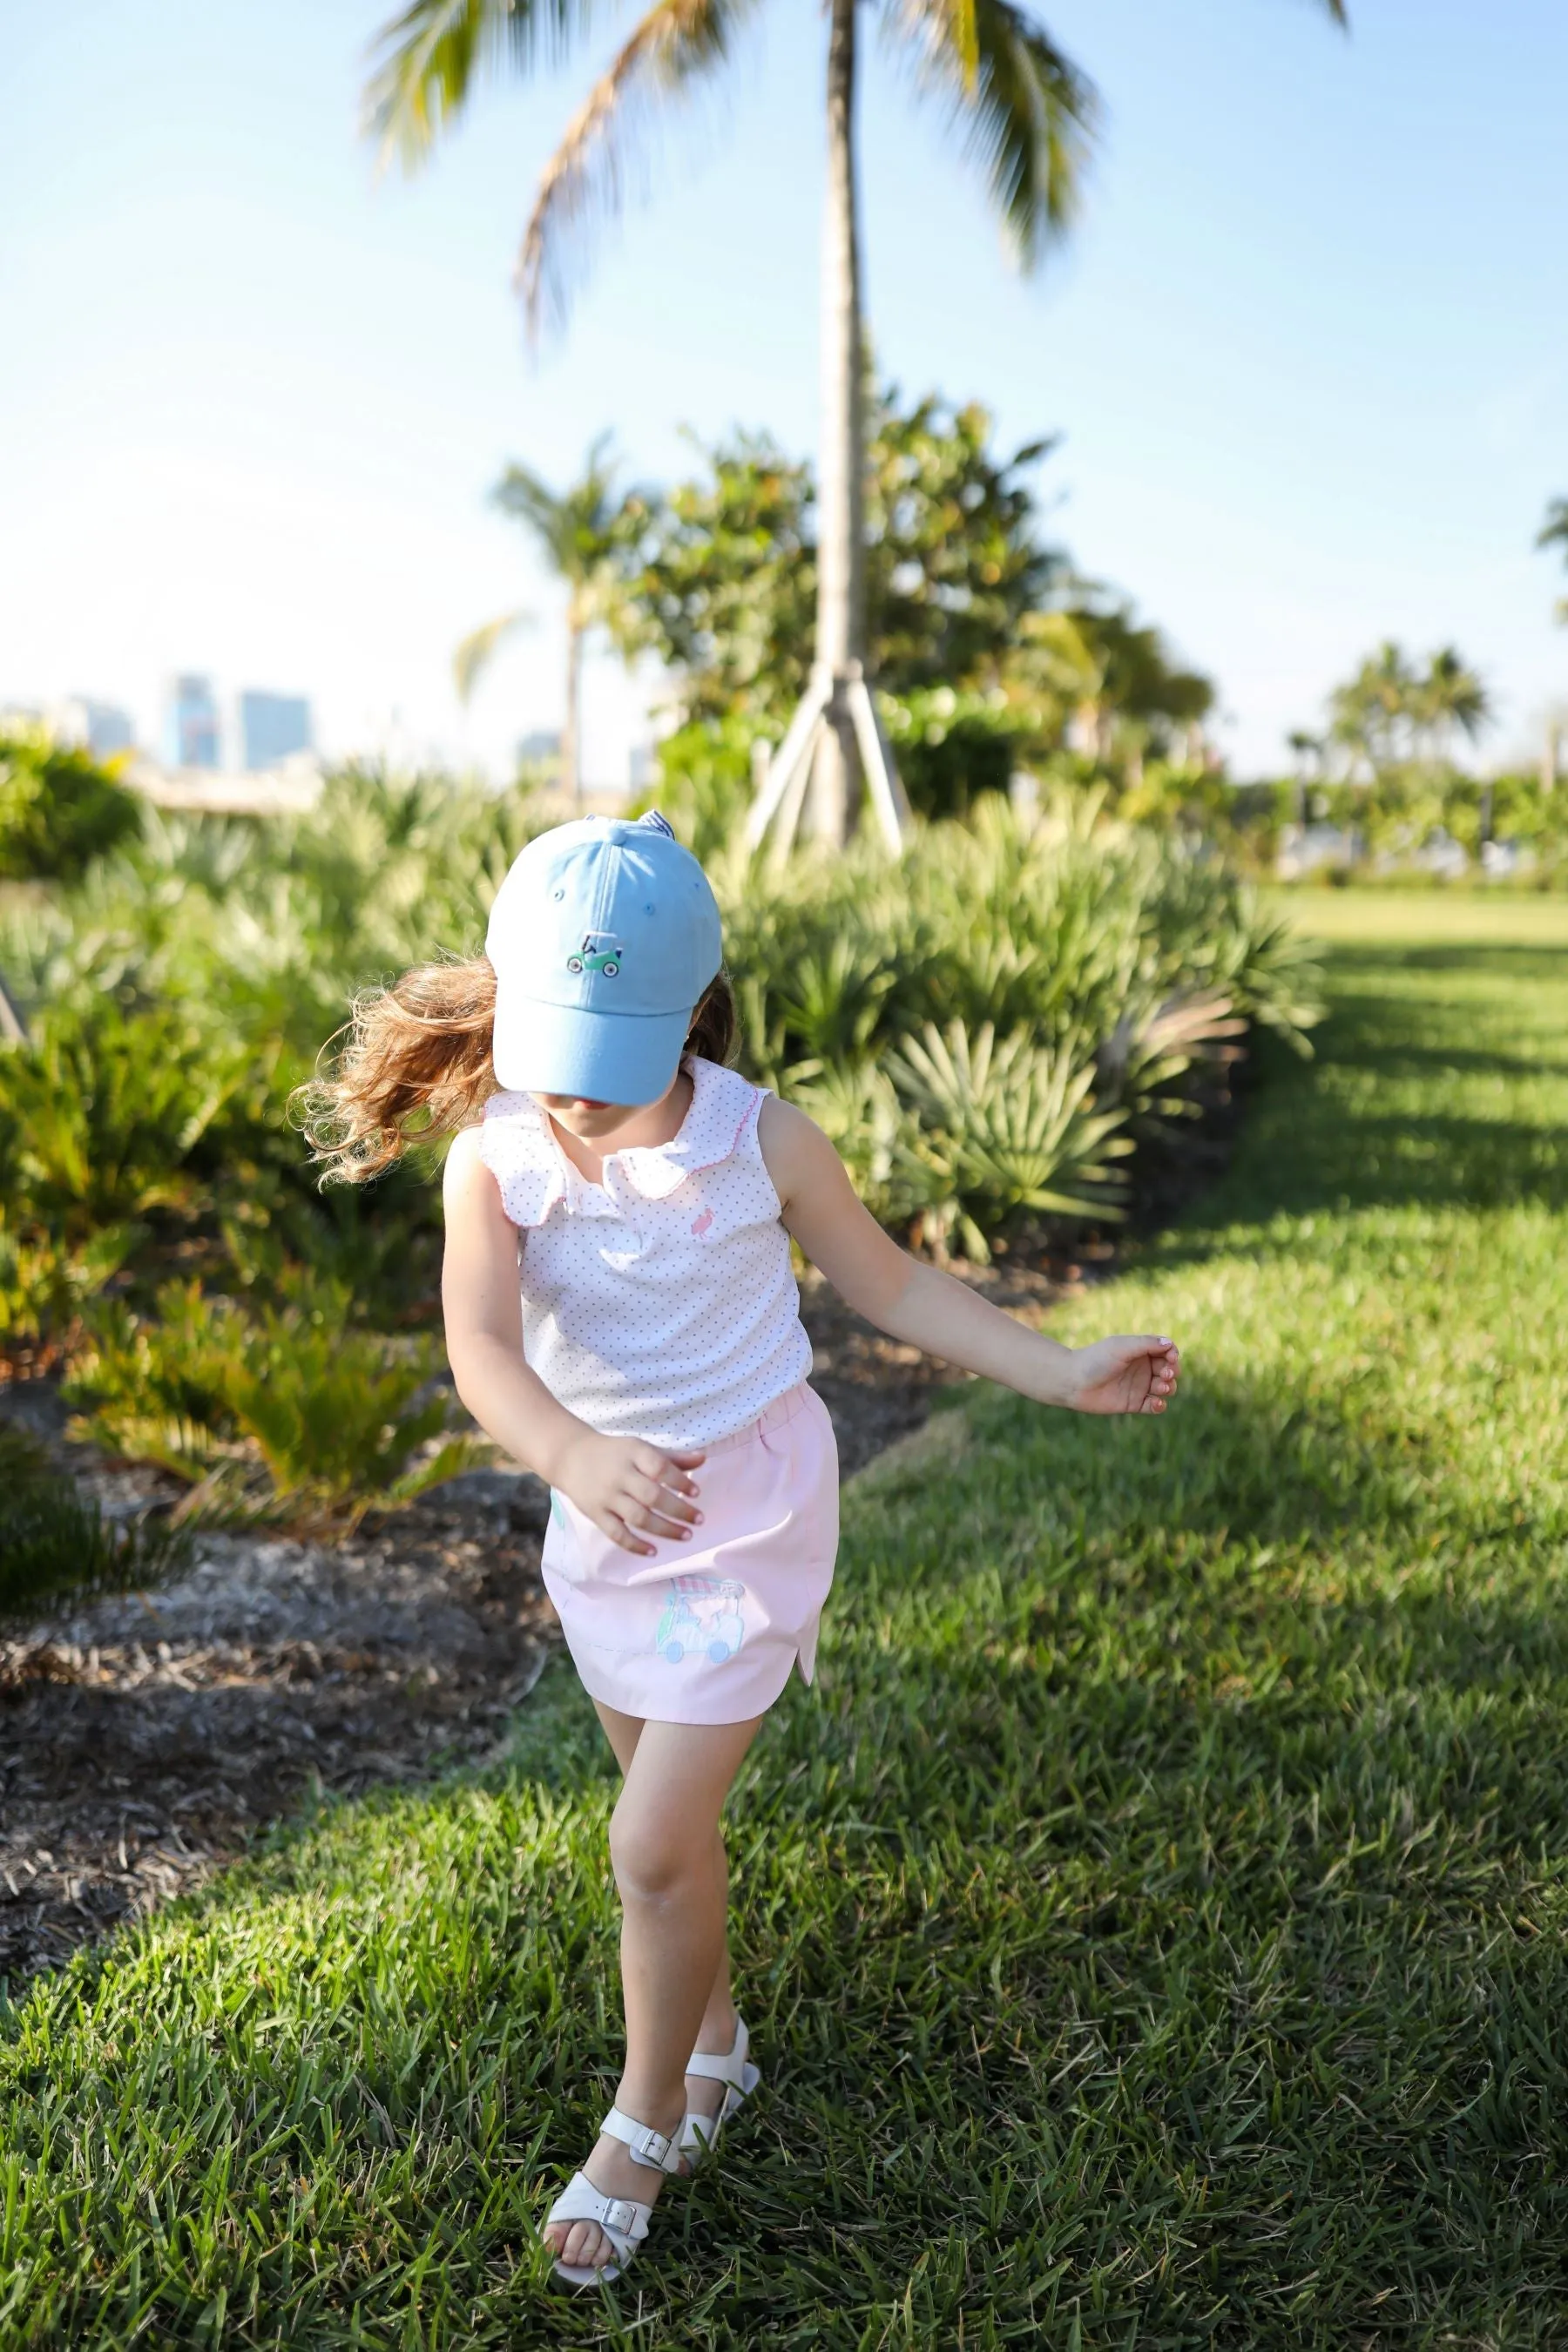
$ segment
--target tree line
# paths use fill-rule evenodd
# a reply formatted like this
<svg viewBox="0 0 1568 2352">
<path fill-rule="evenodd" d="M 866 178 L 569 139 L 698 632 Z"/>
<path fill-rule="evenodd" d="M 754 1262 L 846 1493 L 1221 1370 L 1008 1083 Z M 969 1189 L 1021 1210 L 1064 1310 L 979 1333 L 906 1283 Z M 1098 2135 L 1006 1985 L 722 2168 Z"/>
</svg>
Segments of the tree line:
<svg viewBox="0 0 1568 2352">
<path fill-rule="evenodd" d="M 1215 688 L 1115 592 L 1086 577 L 1043 535 L 1035 478 L 1056 445 L 1045 438 L 998 453 L 985 407 L 930 395 L 906 401 L 889 385 L 869 394 L 866 513 L 867 659 L 913 808 L 928 817 L 963 813 L 977 791 L 1005 785 L 1014 765 L 1075 749 L 1094 764 L 1137 771 L 1145 757 L 1197 753 Z M 595 443 L 580 478 L 559 491 L 522 464 L 509 465 L 492 492 L 496 506 L 520 521 L 566 592 L 567 640 L 559 777 L 572 794 L 580 791 L 578 703 L 584 644 L 595 632 L 630 662 L 652 655 L 668 673 L 677 728 L 660 749 L 664 777 L 672 793 L 685 781 L 699 830 L 749 793 L 754 744 L 778 742 L 806 688 L 814 661 L 821 498 L 814 469 L 762 433 L 741 433 L 707 447 L 692 440 L 697 464 L 690 477 L 666 488 L 620 483 L 607 437 Z M 466 694 L 507 637 L 532 616 L 511 611 L 473 631 L 454 656 L 458 687 Z"/>
</svg>

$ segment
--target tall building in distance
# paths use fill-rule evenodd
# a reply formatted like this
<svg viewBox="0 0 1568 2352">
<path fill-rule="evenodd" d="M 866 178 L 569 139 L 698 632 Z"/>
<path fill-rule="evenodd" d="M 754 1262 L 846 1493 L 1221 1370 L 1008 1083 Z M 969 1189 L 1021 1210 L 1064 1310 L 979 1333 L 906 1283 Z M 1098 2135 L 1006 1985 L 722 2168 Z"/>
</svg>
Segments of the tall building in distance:
<svg viewBox="0 0 1568 2352">
<path fill-rule="evenodd" d="M 133 748 L 134 730 L 130 714 L 121 708 L 87 697 L 76 697 L 70 706 L 73 715 L 79 713 L 79 738 L 93 755 L 103 758 Z"/>
<path fill-rule="evenodd" d="M 243 767 L 248 771 L 268 769 L 296 753 L 311 750 L 311 715 L 308 698 L 247 689 L 237 697 Z"/>
<path fill-rule="evenodd" d="M 216 769 L 220 761 L 219 714 L 209 679 L 202 674 L 181 674 L 173 680 L 165 712 L 164 754 L 167 764 L 175 768 Z"/>
</svg>

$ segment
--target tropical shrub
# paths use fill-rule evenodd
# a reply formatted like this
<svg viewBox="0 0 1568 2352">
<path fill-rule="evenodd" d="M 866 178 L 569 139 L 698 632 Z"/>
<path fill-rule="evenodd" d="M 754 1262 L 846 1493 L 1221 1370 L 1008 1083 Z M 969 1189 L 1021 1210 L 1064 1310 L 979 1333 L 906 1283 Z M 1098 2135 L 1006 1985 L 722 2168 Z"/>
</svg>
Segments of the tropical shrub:
<svg viewBox="0 0 1568 2352">
<path fill-rule="evenodd" d="M 1421 873 L 1425 856 L 1439 845 L 1457 845 L 1469 865 L 1478 866 L 1489 841 L 1525 853 L 1528 877 L 1541 887 L 1555 887 L 1568 872 L 1568 784 L 1543 790 L 1539 772 L 1476 775 L 1441 762 L 1423 761 L 1387 766 L 1366 781 L 1284 779 L 1234 790 L 1210 831 L 1231 856 L 1262 871 L 1272 867 L 1288 825 L 1325 824 L 1338 829 L 1349 845 L 1343 863 L 1347 870 L 1382 878 Z"/>
<path fill-rule="evenodd" d="M 0 1066 L 0 1155 L 10 1213 L 43 1231 L 77 1243 L 110 1225 L 144 1219 L 154 1209 L 185 1216 L 195 1206 L 201 1185 L 194 1155 L 215 1119 L 251 1073 L 247 1048 L 220 1039 L 189 1005 L 155 1006 L 130 1013 L 99 998 L 46 1013 L 32 1042 L 10 1048 Z"/>
<path fill-rule="evenodd" d="M 48 1234 L 29 1237 L 12 1229 L 11 1212 L 0 1206 L 0 1355 L 34 1371 L 47 1371 L 71 1349 L 80 1331 L 82 1311 L 121 1272 L 145 1234 L 146 1227 L 133 1223 L 110 1225 L 75 1244 Z"/>
<path fill-rule="evenodd" d="M 1248 1024 L 1268 1025 L 1300 1046 L 1316 1016 L 1316 972 L 1298 940 L 1231 873 L 1200 852 L 1110 820 L 1092 798 L 1058 792 L 1032 824 L 994 795 L 975 808 L 971 824 L 927 827 L 895 867 L 868 841 L 835 856 L 805 850 L 775 875 L 733 846 L 711 866 L 725 912 L 728 960 L 742 1020 L 743 1068 L 809 1110 L 831 1135 L 874 1213 L 940 1256 L 957 1240 L 974 1259 L 1030 1218 L 1117 1214 L 1131 1145 L 1168 1145 L 1202 1073 L 1231 1059 Z"/>
<path fill-rule="evenodd" d="M 56 744 L 45 732 L 22 731 L 0 734 L 0 881 L 74 881 L 92 861 L 136 835 L 141 826 L 141 803 L 115 780 L 114 773 L 83 751 Z"/>
<path fill-rule="evenodd" d="M 263 823 L 158 815 L 67 889 L 23 894 L 0 908 L 0 966 L 28 1008 L 31 1042 L 0 1050 L 0 1353 L 31 1370 L 66 1361 L 79 1434 L 167 1468 L 185 1483 L 183 1514 L 336 1528 L 397 1504 L 480 1456 L 439 1380 L 440 1146 L 423 1146 L 374 1186 L 321 1192 L 283 1107 L 360 990 L 433 954 L 478 951 L 492 888 L 545 814 L 525 797 L 344 771 L 310 816 Z M 1063 1220 L 1109 1222 L 1125 1211 L 1141 1155 L 1174 1149 L 1209 1075 L 1237 1053 L 1242 1027 L 1269 1024 L 1298 1044 L 1315 1016 L 1315 974 L 1294 937 L 1198 842 L 1127 824 L 1080 783 L 1047 786 L 1043 812 L 1026 821 L 1001 793 L 980 793 L 966 822 L 923 823 L 896 864 L 870 836 L 838 853 L 805 848 L 780 867 L 741 839 L 742 735 L 718 721 L 668 749 L 667 776 L 688 789 L 671 821 L 699 838 L 722 906 L 744 1069 L 821 1120 L 874 1213 L 919 1251 L 981 1259 Z"/>
<path fill-rule="evenodd" d="M 963 1022 L 952 1022 L 942 1034 L 931 1024 L 888 1057 L 892 1082 L 910 1118 L 898 1139 L 900 1170 L 915 1209 L 914 1237 L 939 1255 L 947 1255 L 955 1234 L 969 1255 L 984 1263 L 990 1255 L 990 1239 L 1025 1213 L 1081 1218 L 1118 1217 L 1120 1184 L 1112 1163 L 1134 1149 L 1121 1110 L 1095 1107 L 1095 1063 L 1075 1052 L 1070 1039 L 1041 1048 L 1024 1029 L 1014 1029 L 997 1047 L 993 1024 L 984 1022 L 973 1035 Z"/>
<path fill-rule="evenodd" d="M 284 1303 L 249 1311 L 229 1297 L 205 1297 L 195 1282 L 172 1282 L 159 1291 L 153 1318 L 140 1318 L 121 1301 L 107 1302 L 90 1318 L 91 1343 L 66 1386 L 67 1400 L 81 1407 L 72 1432 L 130 1458 L 156 1462 L 191 1485 L 177 1517 L 260 1519 L 299 1526 L 353 1526 L 370 1509 L 392 1509 L 488 1455 L 484 1443 L 453 1431 L 453 1398 L 439 1381 L 445 1357 L 433 1334 L 395 1340 L 353 1326 L 349 1297 L 339 1286 L 310 1272 L 290 1280 Z"/>
<path fill-rule="evenodd" d="M 725 844 L 742 821 L 753 790 L 752 758 L 753 729 L 746 719 L 732 714 L 723 719 L 692 719 L 668 736 L 658 745 L 656 782 L 632 805 L 635 815 L 655 806 L 666 814 L 695 856 L 704 862 Z"/>
<path fill-rule="evenodd" d="M 0 1622 L 37 1615 L 46 1603 L 68 1596 L 80 1600 L 106 1591 L 140 1590 L 167 1578 L 189 1563 L 191 1535 L 162 1519 L 145 1517 L 115 1526 L 81 1496 L 74 1483 L 53 1470 L 32 1435 L 12 1424 L 0 1423 Z"/>
<path fill-rule="evenodd" d="M 901 696 L 885 692 L 879 697 L 883 721 L 912 808 L 928 818 L 964 815 L 980 793 L 1006 793 L 1014 770 L 1037 733 L 1034 712 L 1009 702 L 1001 689 L 960 691 L 945 685 L 911 689 Z"/>
</svg>

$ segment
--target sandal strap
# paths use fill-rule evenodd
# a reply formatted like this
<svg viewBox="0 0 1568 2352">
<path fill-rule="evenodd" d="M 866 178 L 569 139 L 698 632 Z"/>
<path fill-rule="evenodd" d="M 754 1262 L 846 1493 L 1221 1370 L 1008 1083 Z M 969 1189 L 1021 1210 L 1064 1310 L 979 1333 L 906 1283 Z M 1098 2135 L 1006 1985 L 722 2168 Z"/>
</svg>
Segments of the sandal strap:
<svg viewBox="0 0 1568 2352">
<path fill-rule="evenodd" d="M 652 2207 L 628 2198 L 612 2198 L 595 2189 L 585 2174 L 579 2170 L 552 2206 L 547 2218 L 550 2222 L 582 2221 L 593 2221 L 609 2235 L 618 2255 L 624 2259 L 629 2249 L 647 2237 Z"/>
<path fill-rule="evenodd" d="M 743 2092 L 750 2087 L 746 2082 L 747 2055 L 749 2038 L 744 2021 L 738 2017 L 734 2043 L 729 2053 L 709 2053 L 694 2052 L 687 2062 L 685 2072 L 689 2075 L 719 2081 Z"/>
<path fill-rule="evenodd" d="M 666 2173 L 679 2172 L 681 2161 L 678 2135 L 664 2135 L 612 2106 L 600 2124 L 600 2132 L 625 2144 L 635 2163 Z"/>
</svg>

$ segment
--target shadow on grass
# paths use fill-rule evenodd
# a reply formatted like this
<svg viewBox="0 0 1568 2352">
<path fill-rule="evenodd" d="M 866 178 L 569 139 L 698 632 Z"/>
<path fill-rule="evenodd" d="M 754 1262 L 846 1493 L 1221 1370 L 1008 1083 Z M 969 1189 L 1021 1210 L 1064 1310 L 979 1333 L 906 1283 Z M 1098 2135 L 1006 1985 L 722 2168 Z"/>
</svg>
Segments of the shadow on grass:
<svg viewBox="0 0 1568 2352">
<path fill-rule="evenodd" d="M 1307 1397 L 1197 1381 L 1182 1424 L 1068 1424 L 1048 1444 L 1030 1408 L 994 1392 L 968 1400 L 973 1443 L 942 1472 L 896 1471 L 854 1495 L 821 1691 L 793 1694 L 767 1725 L 732 1808 L 739 1979 L 767 2078 L 717 2166 L 670 2202 L 612 2318 L 597 2297 L 570 2304 L 535 2276 L 527 2233 L 590 2139 L 616 2067 L 615 1915 L 604 1847 L 615 1767 L 564 1665 L 551 1669 L 509 1764 L 422 1792 L 334 1805 L 275 1836 L 260 1860 L 42 1992 L 13 2081 L 8 2144 L 69 2203 L 89 2263 L 60 2265 L 33 2343 L 130 2344 L 141 2312 L 172 2342 L 196 2342 L 218 2276 L 290 2345 L 666 2342 L 708 2347 L 1009 2343 L 1309 2347 L 1422 2338 L 1425 2327 L 1543 2346 L 1568 2237 L 1568 2095 L 1553 2022 L 1568 1997 L 1561 1905 L 1568 1627 L 1523 1575 L 1479 1590 L 1430 1549 L 1439 1517 L 1399 1438 Z"/>
<path fill-rule="evenodd" d="M 1152 1247 L 1162 1265 L 1208 1254 L 1215 1235 L 1249 1223 L 1258 1227 L 1252 1252 L 1273 1251 L 1265 1229 L 1274 1217 L 1363 1209 L 1492 1209 L 1540 1203 L 1555 1210 L 1568 1207 L 1568 1147 L 1554 1103 L 1556 1083 L 1568 1066 L 1518 1053 L 1518 993 L 1531 984 L 1525 971 L 1510 971 L 1501 1001 L 1480 991 L 1474 1006 L 1452 1000 L 1433 1005 L 1355 990 L 1357 961 L 1370 992 L 1403 959 L 1362 950 L 1333 957 L 1334 992 L 1330 1017 L 1314 1036 L 1314 1060 L 1304 1068 L 1269 1036 L 1258 1040 L 1247 1093 L 1245 1142 L 1229 1174 L 1195 1202 Z M 1542 1117 L 1496 1116 L 1497 1093 L 1488 1081 L 1541 1088 Z M 1556 987 L 1568 978 L 1568 950 L 1550 966 Z M 1471 971 L 1479 958 L 1456 950 L 1455 967 Z"/>
</svg>

